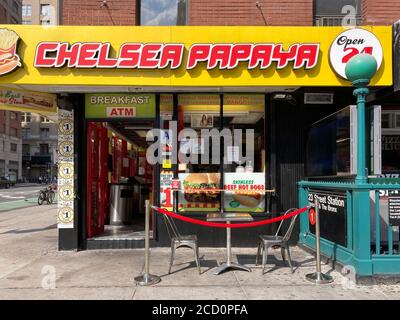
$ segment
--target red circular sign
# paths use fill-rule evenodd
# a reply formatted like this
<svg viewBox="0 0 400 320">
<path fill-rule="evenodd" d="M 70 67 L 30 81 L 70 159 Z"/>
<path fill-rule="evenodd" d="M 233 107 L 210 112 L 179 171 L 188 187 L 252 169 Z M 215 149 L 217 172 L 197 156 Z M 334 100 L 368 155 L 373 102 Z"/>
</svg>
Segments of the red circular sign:
<svg viewBox="0 0 400 320">
<path fill-rule="evenodd" d="M 316 221 L 316 213 L 314 209 L 312 207 L 309 211 L 309 221 L 311 225 L 315 225 Z"/>
</svg>

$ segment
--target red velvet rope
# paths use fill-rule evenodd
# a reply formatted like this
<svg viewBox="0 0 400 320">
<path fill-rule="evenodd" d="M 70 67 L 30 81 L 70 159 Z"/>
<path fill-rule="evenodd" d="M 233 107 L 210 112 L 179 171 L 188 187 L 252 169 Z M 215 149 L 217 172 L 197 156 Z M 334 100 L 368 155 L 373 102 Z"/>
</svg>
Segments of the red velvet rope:
<svg viewBox="0 0 400 320">
<path fill-rule="evenodd" d="M 187 222 L 204 226 L 212 227 L 227 228 L 235 228 L 254 227 L 269 224 L 293 217 L 294 216 L 303 213 L 311 208 L 308 206 L 278 217 L 264 220 L 260 221 L 244 223 L 237 223 L 229 224 L 223 223 L 209 222 L 180 215 L 162 208 L 152 206 L 155 210 L 162 214 L 165 214 L 174 218 Z"/>
</svg>

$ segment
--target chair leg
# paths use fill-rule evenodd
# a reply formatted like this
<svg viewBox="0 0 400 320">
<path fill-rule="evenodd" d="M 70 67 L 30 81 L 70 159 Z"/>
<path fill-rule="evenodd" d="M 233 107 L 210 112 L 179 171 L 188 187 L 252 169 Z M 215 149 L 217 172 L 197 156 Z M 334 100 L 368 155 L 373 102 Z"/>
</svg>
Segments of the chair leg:
<svg viewBox="0 0 400 320">
<path fill-rule="evenodd" d="M 196 263 L 198 270 L 199 274 L 201 274 L 201 271 L 199 257 L 199 252 L 197 244 L 196 244 L 194 248 L 193 247 L 195 256 Z"/>
<path fill-rule="evenodd" d="M 261 242 L 259 242 L 257 248 L 256 260 L 255 264 L 257 267 L 258 263 L 258 262 L 261 250 Z"/>
<path fill-rule="evenodd" d="M 264 274 L 266 265 L 267 263 L 268 250 L 268 246 L 267 244 L 263 244 L 262 261 L 262 267 L 263 267 L 262 271 L 262 275 Z"/>
<path fill-rule="evenodd" d="M 175 243 L 171 243 L 171 251 L 170 262 L 168 274 L 172 273 L 171 272 L 171 270 L 173 263 L 175 252 Z"/>
<path fill-rule="evenodd" d="M 286 248 L 288 255 L 288 262 L 292 273 L 294 272 L 291 260 L 290 252 L 289 247 L 289 246 L 286 242 Z"/>
<path fill-rule="evenodd" d="M 281 249 L 281 253 L 283 261 L 285 261 L 286 260 L 285 255 L 285 247 L 282 246 Z"/>
</svg>

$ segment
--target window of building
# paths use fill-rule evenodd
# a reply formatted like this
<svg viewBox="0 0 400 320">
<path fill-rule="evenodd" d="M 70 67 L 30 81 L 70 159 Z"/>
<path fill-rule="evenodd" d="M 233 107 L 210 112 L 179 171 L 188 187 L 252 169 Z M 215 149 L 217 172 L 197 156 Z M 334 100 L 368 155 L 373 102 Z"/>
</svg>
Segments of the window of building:
<svg viewBox="0 0 400 320">
<path fill-rule="evenodd" d="M 30 155 L 30 145 L 28 144 L 22 144 L 22 151 L 23 155 Z"/>
<path fill-rule="evenodd" d="M 49 145 L 47 144 L 40 144 L 40 154 L 43 155 L 48 155 L 49 153 Z"/>
<path fill-rule="evenodd" d="M 337 0 L 333 1 L 319 0 L 314 0 L 314 24 L 318 26 L 355 26 L 361 24 L 361 0 Z"/>
<path fill-rule="evenodd" d="M 20 129 L 22 130 L 22 139 L 26 139 L 30 138 L 30 128 L 24 128 Z"/>
<path fill-rule="evenodd" d="M 31 122 L 31 113 L 23 113 L 22 118 L 22 122 Z"/>
<path fill-rule="evenodd" d="M 31 25 L 32 23 L 32 21 L 30 20 L 23 20 L 22 23 L 24 25 Z"/>
<path fill-rule="evenodd" d="M 18 137 L 18 129 L 16 128 L 11 127 L 10 130 L 10 136 L 14 137 Z"/>
<path fill-rule="evenodd" d="M 22 8 L 22 16 L 24 17 L 33 15 L 32 14 L 32 6 L 30 5 L 23 5 Z"/>
<path fill-rule="evenodd" d="M 382 156 L 381 154 L 382 164 L 382 174 L 393 174 L 400 175 L 400 165 L 399 161 L 400 157 L 400 107 L 392 107 L 396 110 L 388 110 L 382 111 L 381 118 L 382 135 L 381 140 Z"/>
<path fill-rule="evenodd" d="M 17 145 L 18 144 L 12 143 L 10 145 L 10 151 L 13 152 L 17 152 Z"/>
<path fill-rule="evenodd" d="M 0 140 L 0 152 L 4 152 L 4 141 L 2 140 Z"/>
<path fill-rule="evenodd" d="M 51 121 L 47 118 L 42 116 L 40 118 L 40 122 L 44 123 L 48 123 Z"/>
<path fill-rule="evenodd" d="M 5 174 L 5 160 L 0 160 L 0 176 L 4 176 Z"/>
<path fill-rule="evenodd" d="M 140 24 L 143 25 L 159 26 L 178 25 L 186 25 L 187 7 L 187 0 L 169 0 L 165 1 L 153 0 L 141 0 L 141 16 L 140 14 L 141 19 Z"/>
<path fill-rule="evenodd" d="M 382 128 L 385 129 L 396 129 L 400 128 L 400 111 L 383 111 L 381 117 Z"/>
<path fill-rule="evenodd" d="M 45 139 L 45 138 L 49 138 L 49 128 L 40 128 L 40 138 Z"/>
<path fill-rule="evenodd" d="M 50 15 L 50 5 L 48 4 L 41 4 L 40 7 L 40 12 L 41 16 L 46 16 Z"/>
<path fill-rule="evenodd" d="M 20 11 L 20 5 L 18 1 L 14 0 L 13 2 L 13 6 L 14 10 L 18 15 Z"/>
</svg>

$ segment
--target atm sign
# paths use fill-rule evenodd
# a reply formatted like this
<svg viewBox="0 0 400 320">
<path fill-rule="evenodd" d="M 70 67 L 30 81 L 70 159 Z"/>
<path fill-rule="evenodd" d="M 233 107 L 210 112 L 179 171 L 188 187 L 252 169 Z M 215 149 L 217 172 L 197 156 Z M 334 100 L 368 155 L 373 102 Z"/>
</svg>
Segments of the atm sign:
<svg viewBox="0 0 400 320">
<path fill-rule="evenodd" d="M 131 117 L 135 117 L 136 115 L 136 108 L 134 107 L 107 107 L 107 118 L 111 118 L 115 117 L 122 118 Z"/>
</svg>

